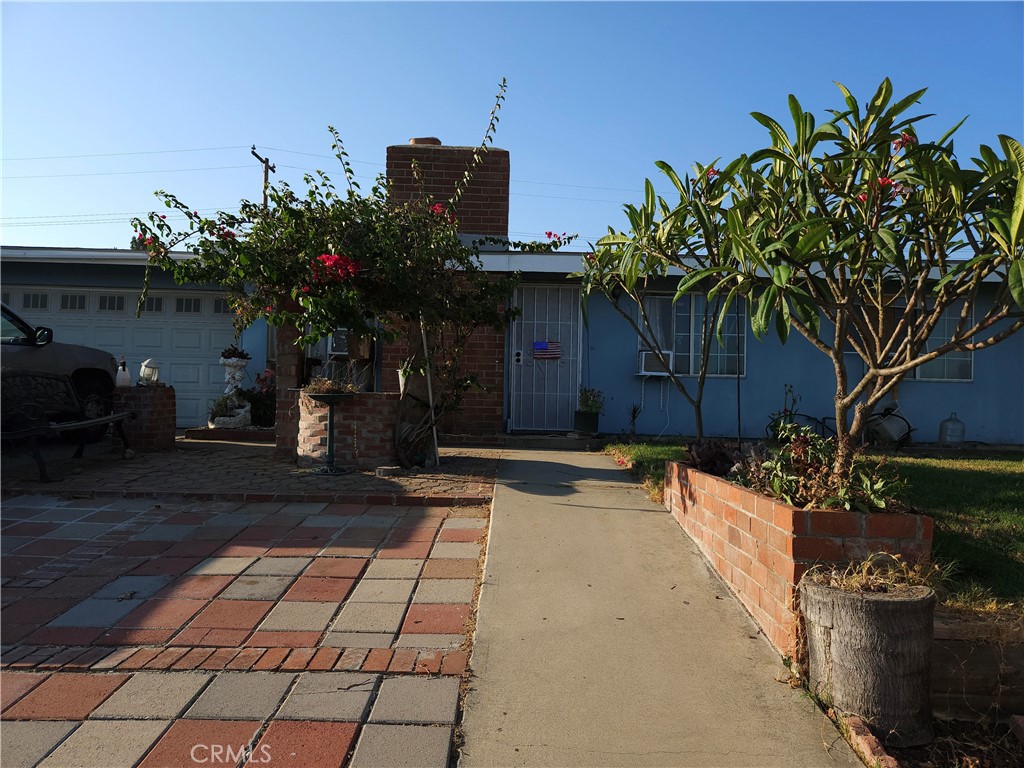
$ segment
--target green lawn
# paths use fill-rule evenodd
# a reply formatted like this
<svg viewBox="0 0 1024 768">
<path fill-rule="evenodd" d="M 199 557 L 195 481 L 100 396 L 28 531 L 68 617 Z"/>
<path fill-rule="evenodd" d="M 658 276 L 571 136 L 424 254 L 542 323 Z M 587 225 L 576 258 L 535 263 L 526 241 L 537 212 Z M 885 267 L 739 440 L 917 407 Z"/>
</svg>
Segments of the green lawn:
<svg viewBox="0 0 1024 768">
<path fill-rule="evenodd" d="M 913 456 L 899 454 L 886 457 L 906 482 L 903 500 L 912 507 L 934 517 L 936 528 L 933 552 L 935 561 L 949 570 L 947 602 L 981 607 L 989 596 L 1021 605 L 1024 601 L 1024 454 Z M 610 445 L 605 450 L 623 462 L 632 465 L 636 475 L 658 496 L 663 486 L 665 460 L 682 458 L 685 451 L 681 444 L 625 443 Z"/>
<path fill-rule="evenodd" d="M 910 505 L 934 518 L 936 527 L 933 555 L 938 563 L 955 563 L 950 589 L 967 597 L 979 590 L 987 591 L 996 597 L 1020 603 L 1024 597 L 1024 457 L 1020 453 L 984 456 L 945 455 L 934 457 L 897 455 L 888 457 L 908 484 L 904 498 Z"/>
</svg>

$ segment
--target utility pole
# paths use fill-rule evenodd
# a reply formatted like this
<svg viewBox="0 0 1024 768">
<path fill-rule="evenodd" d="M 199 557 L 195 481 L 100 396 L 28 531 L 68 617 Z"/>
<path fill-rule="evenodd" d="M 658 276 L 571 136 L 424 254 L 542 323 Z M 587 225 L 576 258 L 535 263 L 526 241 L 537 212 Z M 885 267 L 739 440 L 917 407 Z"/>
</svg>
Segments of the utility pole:
<svg viewBox="0 0 1024 768">
<path fill-rule="evenodd" d="M 263 166 L 264 173 L 263 190 L 263 206 L 265 210 L 268 208 L 268 197 L 269 175 L 270 171 L 276 173 L 276 169 L 275 165 L 271 164 L 269 160 L 260 156 L 256 151 L 256 144 L 251 147 L 251 153 Z"/>
</svg>

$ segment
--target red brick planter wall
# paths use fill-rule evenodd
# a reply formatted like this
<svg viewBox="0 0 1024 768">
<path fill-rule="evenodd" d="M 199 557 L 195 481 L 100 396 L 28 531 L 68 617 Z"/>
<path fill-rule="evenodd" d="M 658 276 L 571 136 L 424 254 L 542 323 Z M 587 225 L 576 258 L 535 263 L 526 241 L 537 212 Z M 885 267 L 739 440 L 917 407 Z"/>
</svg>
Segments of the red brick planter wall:
<svg viewBox="0 0 1024 768">
<path fill-rule="evenodd" d="M 665 506 L 750 612 L 769 640 L 785 656 L 795 655 L 797 630 L 796 586 L 804 572 L 817 562 L 841 562 L 861 559 L 877 551 L 898 553 L 913 561 L 930 556 L 933 520 L 923 515 L 800 510 L 721 479 L 673 462 L 666 462 Z"/>
<path fill-rule="evenodd" d="M 146 386 L 122 387 L 115 389 L 114 401 L 115 411 L 124 410 L 134 411 L 137 418 L 124 421 L 124 429 L 131 448 L 137 451 L 171 450 L 174 446 L 176 423 L 176 399 L 174 387 L 160 385 L 158 386 Z"/>
<path fill-rule="evenodd" d="M 394 446 L 394 429 L 399 397 L 399 393 L 379 393 L 361 392 L 335 406 L 334 420 L 335 434 L 335 461 L 340 464 L 378 465 L 397 462 Z M 298 414 L 298 464 L 307 466 L 321 461 L 327 446 L 327 425 L 328 407 L 312 401 L 303 395 L 296 407 Z"/>
</svg>

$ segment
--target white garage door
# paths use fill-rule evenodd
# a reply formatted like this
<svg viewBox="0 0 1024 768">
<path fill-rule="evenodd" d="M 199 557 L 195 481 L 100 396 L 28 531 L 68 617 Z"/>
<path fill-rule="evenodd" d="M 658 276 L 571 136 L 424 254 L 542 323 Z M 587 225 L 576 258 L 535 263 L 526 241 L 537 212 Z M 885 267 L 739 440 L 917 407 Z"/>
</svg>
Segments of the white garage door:
<svg viewBox="0 0 1024 768">
<path fill-rule="evenodd" d="M 53 327 L 55 341 L 98 347 L 118 357 L 125 355 L 133 382 L 137 380 L 140 363 L 149 357 L 160 363 L 160 381 L 174 386 L 176 395 L 177 427 L 205 426 L 209 405 L 223 393 L 224 372 L 219 363 L 220 352 L 234 341 L 233 314 L 224 301 L 210 292 L 175 290 L 150 290 L 146 311 L 137 319 L 135 313 L 139 293 L 119 289 L 40 288 L 29 287 L 5 287 L 5 298 L 19 315 L 33 324 Z"/>
</svg>

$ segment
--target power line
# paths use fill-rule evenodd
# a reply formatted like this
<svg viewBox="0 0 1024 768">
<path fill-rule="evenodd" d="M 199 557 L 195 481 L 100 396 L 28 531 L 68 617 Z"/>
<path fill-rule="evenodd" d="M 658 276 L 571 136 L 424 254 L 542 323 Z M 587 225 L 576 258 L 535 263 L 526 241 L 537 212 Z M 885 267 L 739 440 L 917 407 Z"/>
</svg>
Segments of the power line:
<svg viewBox="0 0 1024 768">
<path fill-rule="evenodd" d="M 237 149 L 245 149 L 245 146 L 227 146 L 218 147 L 141 151 L 69 155 L 30 157 L 0 158 L 3 162 L 52 160 L 59 159 L 77 159 L 126 156 L 179 153 L 232 150 Z"/>
<path fill-rule="evenodd" d="M 88 154 L 9 158 L 0 158 L 3 161 L 35 161 L 65 159 L 78 159 L 133 156 L 245 149 L 241 144 L 235 146 L 120 152 Z M 519 179 L 511 179 L 512 183 L 608 191 L 619 191 L 639 194 L 643 190 L 628 188 L 624 188 Z M 134 171 L 85 174 L 72 174 L 33 176 L 12 176 L 6 178 L 53 178 L 94 175 L 110 175 L 167 172 L 182 172 L 208 169 L 181 169 L 176 171 Z M 259 145 L 255 145 L 260 149 L 304 156 L 333 160 L 336 156 Z M 361 160 L 352 160 L 349 162 L 385 168 L 385 163 Z M 317 170 L 288 166 L 281 166 L 302 170 Z M 243 166 L 233 166 L 224 168 L 239 168 Z"/>
<path fill-rule="evenodd" d="M 0 217 L 0 221 L 19 220 L 65 219 L 73 218 L 106 217 L 126 215 L 129 216 L 143 216 L 148 215 L 151 211 L 123 211 L 121 212 L 99 212 L 84 214 L 62 214 L 38 216 L 16 216 Z M 218 208 L 211 207 L 197 210 L 205 212 L 223 210 L 225 206 Z M 170 215 L 174 215 L 177 211 L 172 211 Z"/>
<path fill-rule="evenodd" d="M 139 175 L 144 174 L 167 173 L 198 172 L 240 169 L 250 169 L 251 165 L 240 165 L 236 166 L 228 166 L 197 168 L 177 169 L 168 169 L 137 171 L 105 172 L 80 173 L 13 176 L 4 176 L 3 180 L 84 177 L 120 175 Z"/>
</svg>

